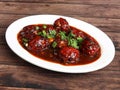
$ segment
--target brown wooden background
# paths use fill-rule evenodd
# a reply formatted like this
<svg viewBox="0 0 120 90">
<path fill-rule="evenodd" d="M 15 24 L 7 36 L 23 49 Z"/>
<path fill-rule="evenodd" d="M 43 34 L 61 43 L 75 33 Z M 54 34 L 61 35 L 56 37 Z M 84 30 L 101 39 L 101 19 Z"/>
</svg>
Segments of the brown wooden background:
<svg viewBox="0 0 120 90">
<path fill-rule="evenodd" d="M 120 0 L 0 0 L 0 90 L 120 90 Z M 5 33 L 8 26 L 9 25 L 14 21 L 25 16 L 31 15 L 35 15 L 36 14 L 55 14 L 68 16 L 82 20 L 83 20 L 94 25 L 99 28 L 107 34 L 112 40 L 115 46 L 116 50 L 116 54 L 114 60 L 108 66 L 103 69 L 94 72 L 83 74 L 68 74 L 55 72 L 40 68 L 28 63 L 22 59 L 12 52 L 6 43 L 5 38 Z"/>
</svg>

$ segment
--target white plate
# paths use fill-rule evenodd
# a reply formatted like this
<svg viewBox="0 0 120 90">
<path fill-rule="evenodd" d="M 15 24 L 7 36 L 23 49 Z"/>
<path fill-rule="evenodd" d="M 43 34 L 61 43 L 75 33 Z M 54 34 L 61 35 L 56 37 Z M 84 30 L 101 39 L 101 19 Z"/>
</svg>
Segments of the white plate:
<svg viewBox="0 0 120 90">
<path fill-rule="evenodd" d="M 12 50 L 19 56 L 28 62 L 40 67 L 51 70 L 60 72 L 69 73 L 83 73 L 95 71 L 103 68 L 109 64 L 113 59 L 115 54 L 115 49 L 113 44 L 109 37 L 103 32 L 94 26 L 90 24 L 80 20 L 69 17 L 57 15 L 32 15 L 34 16 L 30 16 L 19 19 L 14 22 L 7 28 L 6 35 L 5 34 L 7 43 Z M 92 63 L 84 65 L 70 66 L 65 66 L 63 65 L 50 62 L 40 59 L 32 55 L 22 47 L 21 46 L 18 41 L 17 39 L 17 35 L 21 29 L 25 26 L 32 24 L 53 24 L 53 22 L 57 19 L 61 17 L 64 18 L 68 21 L 70 25 L 82 30 L 90 35 L 95 38 L 98 42 L 101 48 L 101 57 L 96 61 Z"/>
</svg>

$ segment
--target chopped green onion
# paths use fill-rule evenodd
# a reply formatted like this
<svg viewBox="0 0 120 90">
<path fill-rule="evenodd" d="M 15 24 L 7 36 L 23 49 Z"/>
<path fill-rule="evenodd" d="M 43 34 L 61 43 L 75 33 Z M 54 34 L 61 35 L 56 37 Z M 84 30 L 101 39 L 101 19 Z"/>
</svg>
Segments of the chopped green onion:
<svg viewBox="0 0 120 90">
<path fill-rule="evenodd" d="M 41 28 L 38 26 L 36 26 L 35 29 L 38 30 Z"/>
<path fill-rule="evenodd" d="M 43 29 L 46 29 L 48 27 L 45 25 L 43 25 Z"/>
<path fill-rule="evenodd" d="M 28 47 L 28 43 L 25 42 L 23 43 L 25 47 Z"/>
<path fill-rule="evenodd" d="M 26 48 L 28 45 L 28 39 L 24 38 L 22 38 L 23 43 Z"/>
<path fill-rule="evenodd" d="M 40 36 L 46 37 L 47 35 L 46 31 L 44 30 L 42 31 L 37 33 L 37 35 L 42 35 Z"/>
<path fill-rule="evenodd" d="M 26 43 L 28 42 L 28 39 L 24 38 L 22 38 L 22 41 Z"/>
<path fill-rule="evenodd" d="M 38 32 L 37 35 L 41 35 L 42 33 L 43 32 Z"/>
<path fill-rule="evenodd" d="M 47 34 L 45 30 L 43 30 L 42 33 L 45 38 Z"/>
<path fill-rule="evenodd" d="M 45 30 L 41 30 L 43 31 L 37 33 L 37 35 L 40 35 L 44 37 L 50 38 L 54 38 L 56 34 L 56 31 L 54 30 L 49 30 L 49 32 L 48 34 Z"/>
<path fill-rule="evenodd" d="M 53 36 L 49 34 L 47 34 L 47 38 L 53 38 Z"/>
<path fill-rule="evenodd" d="M 54 41 L 52 44 L 52 47 L 55 48 L 57 46 L 57 42 Z"/>
</svg>

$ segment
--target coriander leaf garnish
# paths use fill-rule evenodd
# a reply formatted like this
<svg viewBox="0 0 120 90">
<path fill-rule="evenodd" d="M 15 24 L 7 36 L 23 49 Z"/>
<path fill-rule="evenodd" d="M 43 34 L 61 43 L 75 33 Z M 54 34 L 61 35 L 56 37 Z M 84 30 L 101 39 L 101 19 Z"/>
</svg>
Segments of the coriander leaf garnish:
<svg viewBox="0 0 120 90">
<path fill-rule="evenodd" d="M 49 30 L 49 34 L 55 36 L 56 35 L 56 31 L 54 30 Z"/>
<path fill-rule="evenodd" d="M 67 32 L 61 31 L 60 30 L 59 35 L 60 35 L 62 40 L 65 40 L 67 38 L 66 33 Z"/>
<path fill-rule="evenodd" d="M 68 34 L 69 39 L 70 38 L 72 38 L 73 36 L 73 39 L 76 35 L 71 32 Z"/>
<path fill-rule="evenodd" d="M 71 37 L 68 41 L 68 45 L 73 47 L 77 49 L 79 49 L 78 43 L 76 39 L 72 38 Z"/>
<path fill-rule="evenodd" d="M 77 40 L 80 44 L 83 40 L 83 38 L 81 37 L 77 37 Z"/>
</svg>

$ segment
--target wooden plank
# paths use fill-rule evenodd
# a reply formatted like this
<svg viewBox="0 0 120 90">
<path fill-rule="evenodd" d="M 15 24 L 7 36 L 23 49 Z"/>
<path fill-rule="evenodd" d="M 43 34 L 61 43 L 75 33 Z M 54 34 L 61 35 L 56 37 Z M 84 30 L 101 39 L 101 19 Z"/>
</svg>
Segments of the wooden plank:
<svg viewBox="0 0 120 90">
<path fill-rule="evenodd" d="M 98 27 L 106 27 L 111 28 L 113 29 L 109 29 L 115 31 L 113 28 L 118 29 L 119 29 L 120 25 L 119 22 L 120 24 L 120 19 L 107 18 L 103 18 L 91 17 L 83 17 L 76 15 L 65 15 L 71 17 L 81 20 L 82 20 L 89 23 L 94 25 Z M 26 16 L 31 16 L 29 15 L 24 15 L 26 14 L 22 15 L 17 15 L 9 14 L 11 15 L 5 14 L 0 14 L 0 27 L 3 28 L 1 27 L 6 28 L 11 24 L 11 23 L 18 19 L 22 18 Z M 119 30 L 115 30 L 117 31 Z"/>
<path fill-rule="evenodd" d="M 93 90 L 97 90 L 102 87 L 105 89 L 112 90 L 118 90 L 120 88 L 119 83 L 120 81 L 119 70 L 108 70 L 107 68 L 102 70 L 100 70 L 97 72 L 95 72 L 87 74 L 70 74 L 60 73 L 49 71 L 35 67 L 14 66 L 6 65 L 0 65 L 0 85 L 9 87 L 26 88 L 44 89 L 54 90 L 71 90 L 76 89 L 74 90 L 84 89 L 86 90 L 90 88 L 91 85 Z M 86 78 L 87 76 L 87 80 L 86 82 Z M 115 72 L 116 74 L 113 73 Z M 83 85 L 86 84 L 88 85 Z M 109 76 L 111 77 L 108 77 Z"/>
<path fill-rule="evenodd" d="M 96 0 L 18 0 L 20 1 L 16 0 L 1 0 L 1 2 L 20 2 L 33 3 L 58 3 L 71 4 L 101 4 L 105 5 L 103 4 L 112 5 L 120 5 L 119 2 L 120 4 L 120 0 L 98 0 L 100 1 Z"/>
<path fill-rule="evenodd" d="M 24 66 L 30 66 L 32 65 L 28 63 L 18 56 L 13 52 L 12 51 L 8 46 L 6 43 L 7 42 L 5 42 L 1 44 L 0 42 L 0 65 L 11 65 Z M 1 41 L 2 41 L 2 40 L 1 39 Z"/>
<path fill-rule="evenodd" d="M 99 5 L 90 5 L 68 4 L 51 4 L 47 3 L 49 4 L 37 3 L 26 3 L 10 2 L 0 2 L 0 8 L 1 14 L 10 14 L 8 15 L 13 14 L 55 14 L 70 15 L 77 15 L 83 17 L 99 17 L 104 18 L 102 17 L 107 18 L 116 18 L 116 19 L 120 18 L 120 12 L 119 10 L 120 6 Z M 2 8 L 3 7 L 5 8 Z"/>
<path fill-rule="evenodd" d="M 32 88 L 34 89 L 30 88 L 22 88 L 12 87 L 0 86 L 0 90 L 44 90 L 42 89 L 36 89 Z"/>
</svg>

